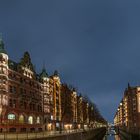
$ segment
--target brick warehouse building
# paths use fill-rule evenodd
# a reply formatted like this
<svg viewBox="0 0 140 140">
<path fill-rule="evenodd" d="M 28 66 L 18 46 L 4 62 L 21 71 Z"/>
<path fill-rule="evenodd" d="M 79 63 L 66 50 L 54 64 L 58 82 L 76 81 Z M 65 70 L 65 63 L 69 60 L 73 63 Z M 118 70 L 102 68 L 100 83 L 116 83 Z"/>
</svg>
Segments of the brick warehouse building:
<svg viewBox="0 0 140 140">
<path fill-rule="evenodd" d="M 128 84 L 128 87 L 125 89 L 123 98 L 122 99 L 119 105 L 114 118 L 114 124 L 117 126 L 131 128 L 140 128 L 140 87 L 138 86 L 133 87 Z"/>
<path fill-rule="evenodd" d="M 48 77 L 45 69 L 43 69 L 41 73 L 37 74 L 34 69 L 29 53 L 25 52 L 19 63 L 17 63 L 9 59 L 8 55 L 4 48 L 4 44 L 2 39 L 0 39 L 0 94 L 0 124 L 1 122 L 0 130 L 3 131 L 13 131 L 11 132 L 18 131 L 32 131 L 51 130 L 59 127 L 59 123 L 61 118 L 61 113 L 60 90 L 60 79 L 56 70 L 53 76 Z"/>
<path fill-rule="evenodd" d="M 82 129 L 92 125 L 93 126 L 95 119 L 94 120 L 95 114 L 101 115 L 94 109 L 94 105 L 89 105 L 88 101 L 87 101 L 80 95 L 78 95 L 77 91 L 73 88 L 71 88 L 61 83 L 59 75 L 56 70 L 53 75 L 49 76 L 47 73 L 45 68 L 43 68 L 40 74 L 36 73 L 29 54 L 28 52 L 25 52 L 21 60 L 17 63 L 11 60 L 5 50 L 3 41 L 0 37 L 0 132 L 9 132 L 44 131 L 59 130 L 59 131 L 67 129 L 75 129 L 77 128 Z M 106 124 L 106 121 L 102 118 L 97 119 L 99 124 Z"/>
</svg>

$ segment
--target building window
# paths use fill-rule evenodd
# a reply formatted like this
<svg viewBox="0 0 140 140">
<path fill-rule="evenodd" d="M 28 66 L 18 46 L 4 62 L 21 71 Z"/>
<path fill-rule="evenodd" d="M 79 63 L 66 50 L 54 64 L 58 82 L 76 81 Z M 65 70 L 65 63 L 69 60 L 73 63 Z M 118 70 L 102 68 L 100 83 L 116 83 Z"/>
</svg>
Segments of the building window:
<svg viewBox="0 0 140 140">
<path fill-rule="evenodd" d="M 56 127 L 59 127 L 61 125 L 58 123 L 56 123 Z"/>
<path fill-rule="evenodd" d="M 15 93 L 16 95 L 16 87 L 10 85 L 9 88 L 9 92 L 11 93 Z"/>
<path fill-rule="evenodd" d="M 16 100 L 14 99 L 15 100 L 9 99 L 9 106 L 15 108 L 16 108 Z M 5 99 L 5 103 L 6 101 L 8 99 Z M 7 104 L 6 102 L 5 104 Z M 4 103 L 3 102 L 3 104 L 4 104 Z"/>
<path fill-rule="evenodd" d="M 15 114 L 8 114 L 8 120 L 15 120 L 16 117 Z"/>
<path fill-rule="evenodd" d="M 23 79 L 21 77 L 20 79 L 20 83 L 23 83 Z"/>
<path fill-rule="evenodd" d="M 40 124 L 40 117 L 37 117 L 37 124 Z"/>
<path fill-rule="evenodd" d="M 25 116 L 21 115 L 19 117 L 19 123 L 24 123 L 24 117 Z"/>
<path fill-rule="evenodd" d="M 24 89 L 20 88 L 20 94 L 23 94 L 23 90 Z"/>
<path fill-rule="evenodd" d="M 33 117 L 31 116 L 29 116 L 28 121 L 29 124 L 33 124 Z"/>
<path fill-rule="evenodd" d="M 30 102 L 29 107 L 31 111 L 32 109 L 32 104 Z"/>
<path fill-rule="evenodd" d="M 27 107 L 27 103 L 25 101 L 24 103 L 24 109 L 28 108 Z"/>
<path fill-rule="evenodd" d="M 13 103 L 13 108 L 16 108 L 16 100 L 14 98 Z"/>
<path fill-rule="evenodd" d="M 12 99 L 10 99 L 9 102 L 9 106 L 12 107 Z"/>
<path fill-rule="evenodd" d="M 53 116 L 51 114 L 51 120 L 53 120 Z"/>
<path fill-rule="evenodd" d="M 16 87 L 13 87 L 13 93 L 16 93 Z"/>
<path fill-rule="evenodd" d="M 12 86 L 10 86 L 9 89 L 10 93 L 12 93 Z"/>
</svg>

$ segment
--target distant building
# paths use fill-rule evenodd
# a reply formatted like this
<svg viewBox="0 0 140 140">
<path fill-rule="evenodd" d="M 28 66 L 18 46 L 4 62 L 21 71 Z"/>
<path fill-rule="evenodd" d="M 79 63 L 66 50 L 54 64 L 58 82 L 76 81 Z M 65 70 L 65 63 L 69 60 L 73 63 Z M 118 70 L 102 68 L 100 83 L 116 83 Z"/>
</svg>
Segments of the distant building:
<svg viewBox="0 0 140 140">
<path fill-rule="evenodd" d="M 82 106 L 83 114 L 83 118 L 84 128 L 88 128 L 89 122 L 89 105 L 88 101 L 84 98 L 83 97 Z"/>
<path fill-rule="evenodd" d="M 130 128 L 131 127 L 140 127 L 140 88 L 139 86 L 133 87 L 131 87 L 128 83 L 128 88 L 125 90 L 123 98 L 121 102 L 120 103 L 114 118 L 114 124 L 117 126 L 125 126 Z"/>
<path fill-rule="evenodd" d="M 83 120 L 83 102 L 82 104 L 83 100 L 83 98 L 80 94 L 77 98 L 77 115 L 78 113 L 77 118 L 78 128 L 83 128 L 84 127 Z"/>
</svg>

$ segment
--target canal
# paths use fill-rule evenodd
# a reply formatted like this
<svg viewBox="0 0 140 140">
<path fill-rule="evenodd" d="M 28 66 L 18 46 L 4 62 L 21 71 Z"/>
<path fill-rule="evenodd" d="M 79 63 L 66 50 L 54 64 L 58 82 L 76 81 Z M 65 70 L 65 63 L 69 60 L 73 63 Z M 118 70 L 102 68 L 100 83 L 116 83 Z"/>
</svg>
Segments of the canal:
<svg viewBox="0 0 140 140">
<path fill-rule="evenodd" d="M 119 136 L 114 129 L 110 128 L 109 127 L 104 138 L 102 139 L 105 140 L 121 140 Z"/>
</svg>

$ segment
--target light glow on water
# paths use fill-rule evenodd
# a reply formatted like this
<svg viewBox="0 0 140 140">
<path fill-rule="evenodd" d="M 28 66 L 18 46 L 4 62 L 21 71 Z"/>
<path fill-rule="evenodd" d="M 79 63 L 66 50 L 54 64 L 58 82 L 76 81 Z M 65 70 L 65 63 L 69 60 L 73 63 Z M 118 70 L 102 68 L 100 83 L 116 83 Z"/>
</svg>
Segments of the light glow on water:
<svg viewBox="0 0 140 140">
<path fill-rule="evenodd" d="M 121 140 L 117 134 L 114 129 L 109 128 L 107 131 L 107 132 L 104 138 L 102 139 L 105 140 Z"/>
</svg>

